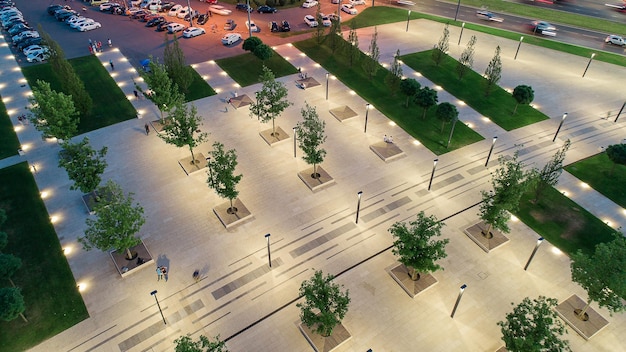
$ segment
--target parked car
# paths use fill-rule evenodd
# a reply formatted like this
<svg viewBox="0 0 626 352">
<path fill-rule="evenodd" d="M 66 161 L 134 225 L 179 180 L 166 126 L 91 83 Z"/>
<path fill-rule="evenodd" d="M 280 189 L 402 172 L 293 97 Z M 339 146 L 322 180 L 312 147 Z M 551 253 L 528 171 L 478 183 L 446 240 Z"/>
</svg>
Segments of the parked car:
<svg viewBox="0 0 626 352">
<path fill-rule="evenodd" d="M 162 13 L 165 12 L 169 12 L 174 5 L 175 7 L 176 3 L 174 2 L 169 2 L 161 5 L 160 9 L 157 11 Z"/>
<path fill-rule="evenodd" d="M 354 6 L 350 4 L 343 4 L 342 3 L 341 8 L 342 11 L 351 15 L 356 15 L 358 12 L 356 8 L 354 8 Z"/>
<path fill-rule="evenodd" d="M 207 13 L 198 15 L 197 24 L 202 25 L 206 24 L 209 18 L 208 11 Z"/>
<path fill-rule="evenodd" d="M 502 22 L 505 20 L 502 18 L 497 16 L 491 12 L 483 10 L 477 10 L 476 12 L 476 16 L 481 19 L 488 21 L 497 22 Z"/>
<path fill-rule="evenodd" d="M 84 24 L 89 23 L 93 23 L 96 21 L 90 18 L 84 18 L 70 25 L 70 27 L 76 29 Z"/>
<path fill-rule="evenodd" d="M 260 32 L 260 28 L 256 25 L 254 21 L 246 21 L 245 23 L 247 28 L 252 32 Z"/>
<path fill-rule="evenodd" d="M 70 10 L 60 10 L 55 13 L 55 17 L 58 21 L 62 21 L 62 22 L 69 18 L 78 14 L 76 11 Z"/>
<path fill-rule="evenodd" d="M 552 36 L 556 35 L 556 27 L 549 23 L 544 21 L 532 21 L 529 26 L 530 26 L 531 31 L 534 33 L 546 35 L 552 35 Z"/>
<path fill-rule="evenodd" d="M 40 37 L 36 37 L 34 38 L 28 38 L 18 43 L 13 43 L 17 48 L 18 50 L 22 51 L 23 49 L 32 45 L 38 45 L 42 43 L 42 38 Z"/>
<path fill-rule="evenodd" d="M 16 35 L 11 38 L 12 42 L 18 42 L 26 38 L 31 38 L 40 37 L 40 34 L 36 31 L 25 31 Z"/>
<path fill-rule="evenodd" d="M 289 32 L 290 30 L 290 25 L 288 21 L 284 20 L 281 22 L 280 31 L 283 32 Z"/>
<path fill-rule="evenodd" d="M 318 23 L 312 15 L 305 15 L 304 20 L 304 21 L 309 27 L 313 28 L 318 26 Z"/>
<path fill-rule="evenodd" d="M 42 62 L 48 59 L 50 55 L 47 53 L 41 52 L 37 52 L 39 53 L 30 54 L 26 56 L 26 60 L 31 63 L 40 62 Z"/>
<path fill-rule="evenodd" d="M 12 27 L 17 24 L 22 23 L 28 25 L 28 21 L 27 23 L 23 18 L 19 17 L 17 18 L 13 18 L 9 20 L 5 21 L 2 22 L 2 27 L 6 29 L 8 29 Z"/>
<path fill-rule="evenodd" d="M 31 46 L 24 48 L 22 51 L 24 55 L 35 54 L 39 52 L 49 52 L 49 48 L 47 46 L 37 45 L 31 45 Z"/>
<path fill-rule="evenodd" d="M 277 9 L 276 8 L 265 5 L 258 7 L 257 10 L 258 13 L 276 13 L 277 11 Z"/>
<path fill-rule="evenodd" d="M 132 12 L 131 13 L 131 18 L 140 20 L 147 15 L 151 15 L 151 12 L 147 10 L 142 10 L 144 9 Z"/>
<path fill-rule="evenodd" d="M 242 39 L 242 38 L 241 34 L 237 33 L 228 33 L 224 35 L 221 40 L 223 45 L 231 45 L 237 42 Z"/>
<path fill-rule="evenodd" d="M 323 23 L 321 24 L 325 27 L 329 27 L 333 24 L 328 16 L 321 13 L 319 14 L 318 23 Z"/>
<path fill-rule="evenodd" d="M 269 26 L 271 32 L 279 32 L 280 30 L 277 22 L 276 21 L 272 21 L 268 23 L 268 27 Z"/>
<path fill-rule="evenodd" d="M 626 45 L 626 43 L 623 37 L 616 35 L 610 35 L 606 37 L 605 42 L 606 43 L 615 45 L 624 46 Z"/>
<path fill-rule="evenodd" d="M 366 4 L 365 0 L 351 0 L 348 2 L 354 6 L 359 5 L 364 5 Z"/>
<path fill-rule="evenodd" d="M 71 25 L 82 20 L 86 18 L 86 17 L 75 15 L 77 16 L 73 16 L 67 19 L 65 22 L 67 25 Z"/>
<path fill-rule="evenodd" d="M 182 5 L 178 4 L 177 4 L 172 7 L 171 8 L 168 13 L 168 16 L 176 17 L 178 13 L 183 7 Z"/>
<path fill-rule="evenodd" d="M 172 34 L 177 32 L 182 31 L 186 28 L 185 27 L 183 24 L 172 22 L 174 23 L 170 23 L 167 27 L 168 32 Z"/>
<path fill-rule="evenodd" d="M 8 33 L 13 36 L 14 35 L 16 35 L 24 31 L 31 30 L 35 30 L 23 23 L 19 23 L 13 26 L 8 29 Z"/>
<path fill-rule="evenodd" d="M 210 5 L 209 7 L 209 11 L 212 13 L 226 16 L 231 14 L 232 12 L 231 10 L 227 9 L 220 5 Z"/>
<path fill-rule="evenodd" d="M 117 3 L 112 2 L 108 2 L 99 5 L 99 11 L 104 12 L 112 12 L 111 9 L 113 7 L 120 7 L 121 5 Z"/>
<path fill-rule="evenodd" d="M 189 27 L 183 31 L 183 37 L 188 38 L 190 38 L 198 36 L 204 34 L 206 34 L 206 32 L 203 28 L 195 27 Z"/>
<path fill-rule="evenodd" d="M 166 21 L 161 23 L 156 26 L 155 31 L 158 32 L 167 31 L 167 27 L 174 22 L 168 21 Z"/>
<path fill-rule="evenodd" d="M 162 23 L 166 21 L 164 17 L 163 16 L 159 16 L 150 20 L 146 23 L 145 27 L 153 27 L 157 26 Z"/>
<path fill-rule="evenodd" d="M 229 31 L 235 29 L 236 25 L 235 21 L 231 19 L 228 19 L 225 24 L 223 29 Z"/>
<path fill-rule="evenodd" d="M 189 22 L 190 20 L 198 18 L 200 14 L 199 13 L 197 10 L 195 10 L 189 13 L 190 14 L 185 15 L 184 20 L 185 21 Z"/>
<path fill-rule="evenodd" d="M 189 14 L 193 12 L 193 9 L 187 6 L 185 6 L 177 12 L 177 17 L 183 19 Z"/>
<path fill-rule="evenodd" d="M 237 3 L 236 5 L 236 9 L 240 11 L 244 11 L 251 12 L 253 11 L 252 7 L 251 7 L 245 3 Z"/>
<path fill-rule="evenodd" d="M 318 1 L 314 0 L 306 0 L 302 3 L 301 7 L 306 8 L 310 8 L 314 7 L 318 5 Z"/>
<path fill-rule="evenodd" d="M 76 28 L 77 30 L 82 32 L 87 31 L 93 30 L 99 28 L 101 28 L 101 23 L 97 22 L 84 22 Z"/>
<path fill-rule="evenodd" d="M 59 4 L 54 4 L 47 7 L 47 11 L 49 15 L 54 15 L 58 10 L 65 9 L 72 9 L 68 6 L 64 6 Z"/>
</svg>

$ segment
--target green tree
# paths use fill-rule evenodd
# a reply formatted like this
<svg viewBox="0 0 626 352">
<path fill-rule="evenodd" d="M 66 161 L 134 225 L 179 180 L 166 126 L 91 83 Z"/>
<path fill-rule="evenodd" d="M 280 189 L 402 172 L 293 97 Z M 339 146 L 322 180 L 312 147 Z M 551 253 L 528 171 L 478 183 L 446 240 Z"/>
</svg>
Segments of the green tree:
<svg viewBox="0 0 626 352">
<path fill-rule="evenodd" d="M 513 114 L 516 114 L 517 109 L 520 104 L 525 104 L 523 105 L 530 104 L 534 99 L 534 93 L 533 89 L 529 86 L 525 85 L 517 85 L 514 89 L 512 96 L 515 100 L 516 104 Z"/>
<path fill-rule="evenodd" d="M 475 45 L 477 41 L 477 37 L 473 35 L 461 55 L 457 63 L 456 69 L 460 81 L 468 71 L 472 69 L 473 64 L 474 60 Z"/>
<path fill-rule="evenodd" d="M 433 106 L 437 105 L 438 101 L 437 91 L 433 89 L 426 87 L 422 87 L 414 96 L 414 101 L 418 106 L 422 107 L 423 111 L 422 119 L 426 119 L 426 114 L 429 108 Z"/>
<path fill-rule="evenodd" d="M 568 340 L 561 340 L 562 335 L 567 332 L 554 309 L 557 305 L 557 299 L 541 296 L 531 301 L 527 296 L 520 304 L 514 307 L 513 311 L 507 314 L 505 321 L 500 321 L 496 324 L 501 327 L 502 339 L 505 343 L 507 351 L 512 352 L 558 352 L 571 351 Z"/>
<path fill-rule="evenodd" d="M 369 46 L 368 52 L 369 60 L 367 57 L 362 64 L 363 70 L 368 74 L 370 81 L 376 73 L 380 67 L 379 59 L 380 57 L 380 50 L 377 41 L 378 34 L 377 31 L 377 27 L 376 27 Z"/>
<path fill-rule="evenodd" d="M 485 94 L 487 97 L 490 93 L 492 88 L 500 81 L 502 72 L 502 63 L 500 55 L 501 50 L 499 46 L 497 46 L 493 57 L 489 63 L 485 71 L 486 85 L 485 90 Z"/>
<path fill-rule="evenodd" d="M 141 241 L 136 235 L 139 231 L 145 222 L 144 213 L 144 209 L 138 204 L 133 205 L 132 192 L 126 196 L 120 186 L 110 180 L 98 192 L 104 196 L 95 204 L 96 219 L 86 218 L 87 229 L 85 231 L 85 236 L 78 239 L 85 250 L 90 250 L 94 248 L 104 251 L 114 249 L 119 252 L 126 252 L 126 257 L 132 260 L 133 256 L 130 250 L 130 248 L 141 243 Z"/>
<path fill-rule="evenodd" d="M 612 176 L 616 165 L 626 165 L 626 144 L 618 144 L 614 145 L 610 145 L 606 148 L 605 153 L 606 151 L 607 157 L 614 163 L 611 169 L 610 174 Z"/>
<path fill-rule="evenodd" d="M 454 122 L 458 117 L 458 112 L 456 108 L 453 104 L 447 102 L 443 102 L 438 105 L 435 113 L 437 118 L 442 122 L 441 133 L 443 133 L 444 129 L 446 123 Z"/>
<path fill-rule="evenodd" d="M 516 211 L 519 205 L 519 200 L 528 187 L 528 173 L 524 172 L 524 164 L 518 160 L 518 152 L 517 150 L 509 161 L 502 155 L 498 158 L 499 168 L 493 172 L 491 181 L 493 192 L 481 191 L 482 197 L 482 201 L 480 207 L 480 217 L 488 226 L 487 230 L 482 232 L 485 237 L 491 237 L 491 229 L 494 228 L 506 233 L 510 231 L 507 223 L 510 218 L 510 213 Z"/>
<path fill-rule="evenodd" d="M 626 311 L 626 304 L 624 300 L 626 296 L 626 239 L 621 232 L 615 232 L 613 240 L 607 243 L 600 243 L 596 245 L 594 253 L 590 256 L 584 253 L 580 250 L 572 256 L 571 268 L 572 276 L 572 280 L 582 286 L 588 292 L 588 297 L 587 304 L 581 309 L 577 309 L 576 312 L 579 319 L 584 319 L 586 312 L 592 301 L 597 302 L 600 307 L 606 307 L 611 313 Z"/>
<path fill-rule="evenodd" d="M 534 189 L 535 197 L 533 202 L 537 202 L 546 188 L 556 186 L 563 169 L 563 163 L 567 152 L 571 144 L 569 138 L 563 145 L 545 165 L 541 170 L 535 170 L 532 177 L 536 178 L 532 181 L 532 186 Z"/>
<path fill-rule="evenodd" d="M 11 321 L 19 316 L 21 316 L 26 323 L 27 321 L 23 314 L 25 310 L 25 303 L 22 295 L 19 288 L 15 287 L 4 287 L 0 289 L 0 319 L 7 321 Z"/>
<path fill-rule="evenodd" d="M 0 251 L 1 251 L 7 246 L 8 242 L 8 236 L 6 232 L 2 231 L 0 231 Z M 2 228 L 2 227 L 5 222 L 7 218 L 5 210 L 0 208 L 0 228 Z"/>
<path fill-rule="evenodd" d="M 356 23 L 356 20 L 351 20 L 350 23 L 350 30 L 348 35 L 347 44 L 345 45 L 345 49 L 347 53 L 351 67 L 356 63 L 357 63 L 360 57 L 360 52 L 358 38 Z"/>
<path fill-rule="evenodd" d="M 59 160 L 58 165 L 66 170 L 68 177 L 75 183 L 69 188 L 73 190 L 79 189 L 82 193 L 89 193 L 95 190 L 99 185 L 101 181 L 101 176 L 107 166 L 105 158 L 108 148 L 105 146 L 98 151 L 94 150 L 89 144 L 89 137 L 84 137 L 82 141 L 77 143 L 73 143 L 67 142 L 62 145 L 63 149 L 62 156 Z"/>
<path fill-rule="evenodd" d="M 272 71 L 264 65 L 263 67 L 263 71 L 259 78 L 262 83 L 261 91 L 256 92 L 256 102 L 251 104 L 250 109 L 251 116 L 257 116 L 263 123 L 272 122 L 272 136 L 276 135 L 275 126 L 275 119 L 288 107 L 293 104 L 287 100 L 288 91 L 284 83 L 276 80 Z"/>
<path fill-rule="evenodd" d="M 253 36 L 251 36 L 244 40 L 242 45 L 242 49 L 246 51 L 254 52 L 254 49 L 258 46 L 264 43 L 262 41 L 259 37 Z"/>
<path fill-rule="evenodd" d="M 432 58 L 436 65 L 439 66 L 443 59 L 447 54 L 449 50 L 449 34 L 448 23 L 444 27 L 442 35 L 432 52 Z"/>
<path fill-rule="evenodd" d="M 305 107 L 301 109 L 303 120 L 297 123 L 296 129 L 298 142 L 300 148 L 304 154 L 303 158 L 309 165 L 313 165 L 313 178 L 319 178 L 319 175 L 316 170 L 316 166 L 321 163 L 322 163 L 326 154 L 326 150 L 319 147 L 325 142 L 326 138 L 324 133 L 325 125 L 325 121 L 321 120 L 318 115 L 315 108 L 305 102 Z"/>
<path fill-rule="evenodd" d="M 314 332 L 326 337 L 331 335 L 334 328 L 341 323 L 347 312 L 350 301 L 349 294 L 349 290 L 342 292 L 343 285 L 337 285 L 331 281 L 335 278 L 329 274 L 324 278 L 321 270 L 315 272 L 314 276 L 309 280 L 302 281 L 299 292 L 305 301 L 296 305 L 300 310 L 300 320 L 309 328 L 314 328 Z"/>
<path fill-rule="evenodd" d="M 402 74 L 403 76 L 402 67 L 400 61 L 400 53 L 398 49 L 392 62 L 390 71 L 387 74 L 385 78 L 385 83 L 389 89 L 390 93 L 395 96 L 400 88 L 400 84 L 402 80 Z"/>
<path fill-rule="evenodd" d="M 54 137 L 58 139 L 67 140 L 76 134 L 79 121 L 72 97 L 56 91 L 52 90 L 49 83 L 38 79 L 33 89 L 33 96 L 28 99 L 33 106 L 30 109 L 33 115 L 30 120 L 41 133 L 47 138 Z"/>
<path fill-rule="evenodd" d="M 274 52 L 272 48 L 268 45 L 263 43 L 255 47 L 253 54 L 258 58 L 263 61 L 270 59 L 273 55 Z"/>
<path fill-rule="evenodd" d="M 214 342 L 205 336 L 201 335 L 198 340 L 195 341 L 188 335 L 185 336 L 180 336 L 178 339 L 174 340 L 175 345 L 175 352 L 228 352 L 227 348 L 224 341 L 221 341 L 219 335 L 214 338 Z"/>
<path fill-rule="evenodd" d="M 166 33 L 165 38 L 164 63 L 169 76 L 172 80 L 183 92 L 187 92 L 193 80 L 193 70 L 187 66 L 183 50 L 181 49 L 176 35 L 173 36 L 173 44 L 170 43 L 169 37 Z"/>
<path fill-rule="evenodd" d="M 414 97 L 420 89 L 421 87 L 420 83 L 416 80 L 412 78 L 404 78 L 400 83 L 399 88 L 402 93 L 407 96 L 405 105 L 408 109 L 410 98 Z"/>
<path fill-rule="evenodd" d="M 327 35 L 327 40 L 328 46 L 334 55 L 338 48 L 340 50 L 341 45 L 344 41 L 343 40 L 341 29 L 341 22 L 337 19 L 333 18 L 331 21 L 332 24 L 329 32 Z"/>
<path fill-rule="evenodd" d="M 0 279 L 6 279 L 10 282 L 13 287 L 15 287 L 15 285 L 11 278 L 20 267 L 21 267 L 22 263 L 21 259 L 11 254 L 0 253 Z"/>
<path fill-rule="evenodd" d="M 224 145 L 216 141 L 213 145 L 213 149 L 210 153 L 211 157 L 207 164 L 209 177 L 207 180 L 209 187 L 214 189 L 217 194 L 221 197 L 229 199 L 230 203 L 229 213 L 236 213 L 237 209 L 233 205 L 233 199 L 237 198 L 239 193 L 236 189 L 237 184 L 241 181 L 242 175 L 234 175 L 235 169 L 238 163 L 235 149 L 224 151 Z"/>
<path fill-rule="evenodd" d="M 316 12 L 315 17 L 319 24 L 315 29 L 314 34 L 313 32 L 313 37 L 315 37 L 318 44 L 320 44 L 322 39 L 324 36 L 324 32 L 325 28 L 322 24 L 322 22 L 321 3 L 319 1 L 316 7 Z"/>
<path fill-rule="evenodd" d="M 194 165 L 201 162 L 195 159 L 193 148 L 208 140 L 208 133 L 202 132 L 198 133 L 199 128 L 202 124 L 202 119 L 197 113 L 197 108 L 192 104 L 190 110 L 186 104 L 178 104 L 170 114 L 168 123 L 164 125 L 163 133 L 157 135 L 166 142 L 180 148 L 186 146 L 188 147 L 192 158 L 191 164 Z"/>
<path fill-rule="evenodd" d="M 159 109 L 161 122 L 163 119 L 163 112 L 169 112 L 175 107 L 183 103 L 185 99 L 183 94 L 181 94 L 177 86 L 169 76 L 166 66 L 151 58 L 149 64 L 150 72 L 142 72 L 141 76 L 151 92 L 146 95 L 156 106 Z"/>
<path fill-rule="evenodd" d="M 416 220 L 410 222 L 408 227 L 406 223 L 398 222 L 394 223 L 388 230 L 392 235 L 394 239 L 392 254 L 399 256 L 399 262 L 403 264 L 410 269 L 411 279 L 415 281 L 420 279 L 420 273 L 426 274 L 444 269 L 435 262 L 448 256 L 445 250 L 445 246 L 449 243 L 449 239 L 437 240 L 433 238 L 441 236 L 441 230 L 445 224 L 437 220 L 434 215 L 426 216 L 424 212 L 420 211 L 417 216 Z"/>
</svg>

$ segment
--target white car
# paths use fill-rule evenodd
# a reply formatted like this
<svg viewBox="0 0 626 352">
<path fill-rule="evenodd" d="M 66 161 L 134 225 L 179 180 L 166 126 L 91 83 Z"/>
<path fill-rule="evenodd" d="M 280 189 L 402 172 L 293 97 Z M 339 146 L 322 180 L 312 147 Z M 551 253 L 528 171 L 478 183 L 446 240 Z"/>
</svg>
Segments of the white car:
<svg viewBox="0 0 626 352">
<path fill-rule="evenodd" d="M 318 22 L 321 22 L 324 27 L 329 27 L 333 24 L 332 23 L 328 15 L 323 15 L 325 14 L 320 13 L 319 17 Z"/>
<path fill-rule="evenodd" d="M 622 46 L 626 46 L 626 42 L 623 37 L 616 35 L 610 35 L 606 37 L 605 42 L 605 43 Z"/>
<path fill-rule="evenodd" d="M 356 8 L 354 8 L 354 6 L 350 4 L 342 4 L 341 6 L 341 10 L 346 13 L 353 15 L 356 15 L 358 12 Z"/>
<path fill-rule="evenodd" d="M 318 23 L 312 15 L 305 15 L 304 20 L 304 21 L 309 27 L 313 28 L 318 26 Z"/>
<path fill-rule="evenodd" d="M 201 35 L 206 33 L 204 29 L 196 27 L 189 27 L 183 31 L 183 37 L 188 38 L 190 38 Z"/>
<path fill-rule="evenodd" d="M 260 32 L 260 28 L 253 22 L 255 21 L 249 21 L 251 22 L 246 21 L 245 23 L 247 28 L 252 32 Z"/>
<path fill-rule="evenodd" d="M 193 9 L 189 7 L 185 6 L 177 12 L 177 17 L 183 19 L 189 14 L 193 12 Z"/>
<path fill-rule="evenodd" d="M 40 36 L 38 32 L 36 31 L 25 31 L 21 33 L 12 37 L 12 41 L 15 42 L 21 41 L 22 40 L 26 38 L 36 38 Z"/>
<path fill-rule="evenodd" d="M 84 18 L 72 24 L 70 24 L 71 29 L 72 28 L 73 28 L 77 29 L 84 24 L 90 23 L 94 23 L 96 21 L 90 18 Z"/>
<path fill-rule="evenodd" d="M 99 7 L 99 11 L 103 12 L 108 11 L 110 11 L 111 7 L 114 6 L 118 6 L 118 4 L 110 2 L 105 2 L 107 3 L 100 4 Z"/>
<path fill-rule="evenodd" d="M 84 19 L 86 18 L 82 16 L 73 16 L 71 17 L 64 22 L 68 25 L 71 25 L 75 23 Z"/>
<path fill-rule="evenodd" d="M 168 32 L 172 34 L 177 32 L 182 31 L 186 28 L 185 27 L 183 24 L 177 23 L 170 23 L 167 27 Z"/>
<path fill-rule="evenodd" d="M 210 5 L 208 10 L 212 13 L 227 16 L 225 15 L 229 15 L 233 12 L 231 10 L 227 9 L 220 5 Z"/>
<path fill-rule="evenodd" d="M 86 22 L 77 27 L 77 30 L 82 31 L 80 32 L 88 31 L 99 28 L 101 27 L 101 23 L 97 22 Z"/>
<path fill-rule="evenodd" d="M 27 56 L 31 54 L 36 54 L 40 52 L 49 52 L 49 48 L 46 46 L 36 45 L 32 45 L 23 49 L 23 54 Z"/>
<path fill-rule="evenodd" d="M 318 5 L 318 1 L 314 0 L 305 0 L 302 5 L 303 8 L 310 8 L 314 7 Z"/>
<path fill-rule="evenodd" d="M 182 5 L 178 4 L 174 6 L 173 6 L 168 13 L 168 16 L 176 17 L 178 13 L 183 7 Z"/>
<path fill-rule="evenodd" d="M 477 10 L 476 13 L 477 17 L 484 20 L 495 22 L 503 22 L 504 20 L 503 18 L 499 17 L 488 11 L 481 10 Z"/>
<path fill-rule="evenodd" d="M 366 4 L 365 0 L 351 0 L 348 2 L 354 6 L 359 5 L 364 5 Z"/>
<path fill-rule="evenodd" d="M 31 63 L 40 62 L 42 62 L 48 59 L 49 58 L 49 54 L 48 53 L 40 52 L 39 53 L 31 54 L 26 57 L 27 61 Z"/>
<path fill-rule="evenodd" d="M 242 39 L 242 38 L 241 34 L 237 33 L 228 33 L 224 35 L 221 40 L 223 45 L 230 45 Z"/>
</svg>

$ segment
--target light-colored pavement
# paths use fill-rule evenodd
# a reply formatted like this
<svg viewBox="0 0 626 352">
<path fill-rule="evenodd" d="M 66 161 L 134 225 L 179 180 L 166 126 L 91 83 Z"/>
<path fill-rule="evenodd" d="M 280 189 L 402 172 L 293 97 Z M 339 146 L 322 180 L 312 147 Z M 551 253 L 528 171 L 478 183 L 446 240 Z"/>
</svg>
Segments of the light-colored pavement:
<svg viewBox="0 0 626 352">
<path fill-rule="evenodd" d="M 108 167 L 103 179 L 114 179 L 145 208 L 147 221 L 140 234 L 159 265 L 169 266 L 170 282 L 156 282 L 154 267 L 145 268 L 122 280 L 117 274 L 107 254 L 96 251 L 84 252 L 75 240 L 83 233 L 86 214 L 78 192 L 69 190 L 70 183 L 64 171 L 56 167 L 58 144 L 42 140 L 31 125 L 17 132 L 26 150 L 25 158 L 39 170 L 35 177 L 40 188 L 50 194 L 45 200 L 50 215 L 60 219 L 54 224 L 62 244 L 75 249 L 67 257 L 77 281 L 85 285 L 83 296 L 91 317 L 32 349 L 36 351 L 167 351 L 180 333 L 232 336 L 297 297 L 298 284 L 311 275 L 314 267 L 336 275 L 392 244 L 386 229 L 394 222 L 409 219 L 422 209 L 443 219 L 481 200 L 479 191 L 488 187 L 489 169 L 483 166 L 493 135 L 499 136 L 494 155 L 509 154 L 520 144 L 524 162 L 541 166 L 567 138 L 573 139 L 567 162 L 596 154 L 603 146 L 623 140 L 624 124 L 599 119 L 622 103 L 617 87 L 626 69 L 594 61 L 584 80 L 580 76 L 587 60 L 526 45 L 515 62 L 511 59 L 516 43 L 478 34 L 475 68 L 480 73 L 492 57 L 496 42 L 503 47 L 503 86 L 530 84 L 535 89 L 537 106 L 553 119 L 507 133 L 464 106 L 459 119 L 476 127 L 486 140 L 440 156 L 432 191 L 425 190 L 435 156 L 375 110 L 369 112 L 368 133 L 363 134 L 364 101 L 336 80 L 329 81 L 330 99 L 325 101 L 325 71 L 288 44 L 275 49 L 323 85 L 302 91 L 294 86 L 295 76 L 280 78 L 289 88 L 289 100 L 295 103 L 276 122 L 287 132 L 298 122 L 304 101 L 315 106 L 326 123 L 328 157 L 323 166 L 335 179 L 337 184 L 313 194 L 295 175 L 307 166 L 299 157 L 294 159 L 292 139 L 270 148 L 257 133 L 270 127 L 249 116 L 248 108 L 225 110 L 223 99 L 233 93 L 253 95 L 260 85 L 238 88 L 214 63 L 198 64 L 195 68 L 219 94 L 194 102 L 204 119 L 203 129 L 211 133 L 210 141 L 196 149 L 205 152 L 216 139 L 237 150 L 241 174 L 240 197 L 256 218 L 232 230 L 225 230 L 210 209 L 222 201 L 206 185 L 203 171 L 186 177 L 176 160 L 187 156 L 189 151 L 168 146 L 155 136 L 143 133 L 143 123 L 157 118 L 159 112 L 145 100 L 137 102 L 132 94 L 132 80 L 138 77 L 118 51 L 106 51 L 99 57 L 107 68 L 110 59 L 115 61 L 115 80 L 140 111 L 140 118 L 88 133 L 93 147 L 109 146 Z M 354 337 L 338 351 L 411 351 L 417 344 L 427 351 L 493 351 L 501 345 L 497 321 L 522 297 L 544 295 L 564 300 L 574 293 L 587 298 L 581 288 L 570 282 L 569 259 L 544 243 L 527 273 L 521 270 L 538 236 L 522 224 L 513 222 L 509 244 L 486 255 L 461 232 L 477 220 L 475 207 L 446 220 L 444 236 L 451 239 L 446 260 L 441 261 L 446 270 L 435 274 L 440 283 L 411 301 L 383 270 L 395 261 L 389 250 L 341 274 L 337 280 L 351 290 L 352 304 L 344 324 Z M 227 342 L 231 351 L 310 351 L 309 346 L 296 327 L 298 312 L 293 303 Z M 440 35 L 443 25 L 420 20 L 412 22 L 408 35 L 403 23 L 378 26 L 382 62 L 388 61 L 398 48 L 404 54 L 430 48 Z M 612 351 L 621 344 L 626 319 L 623 314 L 610 317 L 606 310 L 599 310 L 612 323 L 588 342 L 570 330 L 568 337 L 575 351 Z M 386 165 L 367 146 L 381 140 L 383 134 L 391 135 L 407 155 Z M 15 125 L 29 88 L 5 84 L 0 91 Z M 618 224 L 625 224 L 623 210 L 598 201 L 590 200 L 588 210 L 602 218 L 611 217 Z M 346 104 L 361 115 L 341 123 L 329 114 L 327 110 Z M 469 285 L 454 319 L 448 318 L 460 284 Z M 556 143 L 550 143 L 564 109 L 570 113 Z M 586 200 L 604 198 L 595 193 L 569 189 L 568 195 Z M 271 233 L 273 269 L 268 270 L 264 234 Z M 164 326 L 150 291 L 156 289 L 168 324 Z M 359 224 L 354 224 L 357 191 L 364 191 Z M 358 31 L 362 50 L 367 48 L 372 28 Z M 14 72 L 15 62 L 2 61 L 2 74 Z M 196 285 L 190 275 L 197 268 L 205 277 Z M 452 46 L 451 53 L 455 58 L 462 49 Z M 442 92 L 439 101 L 455 100 Z"/>
</svg>

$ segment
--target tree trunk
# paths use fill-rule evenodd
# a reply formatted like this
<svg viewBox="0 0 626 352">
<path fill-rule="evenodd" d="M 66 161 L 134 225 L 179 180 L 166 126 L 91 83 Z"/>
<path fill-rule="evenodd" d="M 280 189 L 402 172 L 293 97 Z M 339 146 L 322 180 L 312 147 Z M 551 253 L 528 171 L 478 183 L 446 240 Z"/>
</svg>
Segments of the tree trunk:
<svg viewBox="0 0 626 352">
<path fill-rule="evenodd" d="M 190 149 L 189 147 L 191 153 L 192 159 L 191 164 L 194 165 L 196 164 L 195 156 L 194 155 L 193 149 L 190 145 Z"/>
<path fill-rule="evenodd" d="M 272 134 L 270 134 L 274 137 L 276 137 L 275 134 L 275 120 L 276 119 L 272 118 Z"/>
<path fill-rule="evenodd" d="M 164 120 L 163 122 L 163 110 L 159 108 L 160 116 L 160 120 L 163 125 Z"/>
<path fill-rule="evenodd" d="M 490 224 L 488 224 L 488 226 L 487 231 L 482 233 L 485 237 L 489 238 L 491 229 L 492 229 L 492 225 Z"/>
<path fill-rule="evenodd" d="M 411 272 L 411 280 L 414 281 L 418 281 L 420 278 L 419 272 L 414 268 L 410 268 Z"/>
<path fill-rule="evenodd" d="M 313 178 L 316 179 L 318 178 L 316 170 L 316 166 L 317 166 L 314 162 L 313 167 Z"/>
<path fill-rule="evenodd" d="M 516 114 L 517 109 L 519 105 L 519 104 L 520 103 L 516 104 L 513 114 Z"/>
<path fill-rule="evenodd" d="M 16 286 L 12 280 L 11 278 L 8 278 L 9 281 L 13 287 L 17 287 Z"/>
<path fill-rule="evenodd" d="M 230 208 L 228 208 L 232 211 L 230 212 L 234 212 L 233 209 L 234 211 L 233 203 L 233 199 L 231 198 L 229 198 L 230 204 Z"/>
<path fill-rule="evenodd" d="M 441 133 L 443 133 L 444 132 L 445 122 L 444 120 L 442 123 Z"/>
<path fill-rule="evenodd" d="M 24 322 L 28 323 L 28 321 L 23 314 L 24 313 L 20 313 L 20 317 L 22 318 Z"/>
<path fill-rule="evenodd" d="M 408 108 L 409 104 L 410 95 L 409 97 L 407 94 L 406 104 L 405 102 L 405 107 Z"/>
<path fill-rule="evenodd" d="M 423 108 L 423 112 L 422 119 L 425 119 L 426 117 L 427 108 Z"/>
<path fill-rule="evenodd" d="M 586 312 L 590 306 L 592 300 L 588 299 L 587 304 L 585 306 L 577 316 L 578 319 L 583 320 Z"/>
<path fill-rule="evenodd" d="M 131 252 L 129 247 L 128 249 L 127 247 L 126 252 L 127 259 L 132 259 L 133 255 L 132 257 L 132 252 Z"/>
</svg>

